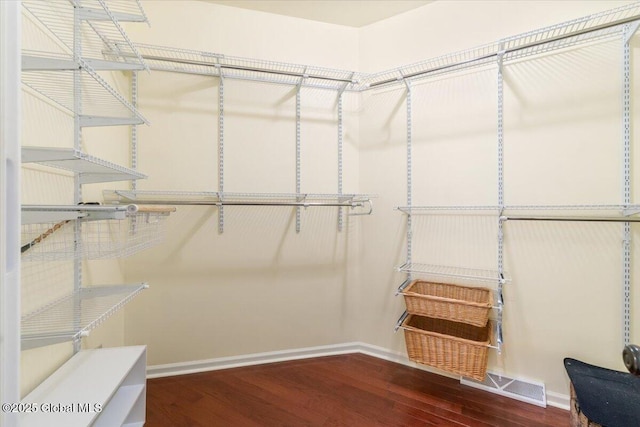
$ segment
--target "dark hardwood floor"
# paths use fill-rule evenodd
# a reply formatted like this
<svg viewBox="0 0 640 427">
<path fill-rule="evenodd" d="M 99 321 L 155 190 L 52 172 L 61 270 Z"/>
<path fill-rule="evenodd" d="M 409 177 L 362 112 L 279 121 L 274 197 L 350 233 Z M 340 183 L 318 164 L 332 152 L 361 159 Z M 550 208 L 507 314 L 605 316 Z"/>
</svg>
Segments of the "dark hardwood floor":
<svg viewBox="0 0 640 427">
<path fill-rule="evenodd" d="M 549 407 L 545 409 L 486 392 L 460 385 L 459 381 L 360 354 L 351 354 L 255 366 L 147 380 L 147 427 L 214 426 L 232 427 L 247 426 L 345 426 L 350 427 L 439 426 L 569 426 L 569 412 Z"/>
</svg>

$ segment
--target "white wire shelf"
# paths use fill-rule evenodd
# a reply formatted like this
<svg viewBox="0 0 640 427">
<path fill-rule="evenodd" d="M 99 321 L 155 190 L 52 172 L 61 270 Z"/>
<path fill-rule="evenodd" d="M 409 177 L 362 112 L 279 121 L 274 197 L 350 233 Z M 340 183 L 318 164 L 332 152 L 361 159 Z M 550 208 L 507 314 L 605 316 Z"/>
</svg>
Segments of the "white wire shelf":
<svg viewBox="0 0 640 427">
<path fill-rule="evenodd" d="M 147 22 L 145 13 L 138 1 L 119 0 L 106 2 L 102 0 L 84 0 L 80 2 L 75 0 L 23 0 L 22 3 L 25 11 L 40 24 L 41 28 L 46 34 L 59 42 L 69 52 L 81 53 L 82 58 L 105 59 L 105 52 L 120 52 L 127 55 L 107 57 L 113 61 L 119 61 L 127 63 L 136 63 L 146 68 L 146 64 L 120 24 L 120 21 Z M 79 52 L 74 49 L 75 30 L 74 26 L 76 10 L 82 23 L 79 30 L 82 34 L 82 40 Z"/>
<path fill-rule="evenodd" d="M 141 55 L 151 69 L 156 70 L 201 75 L 218 76 L 222 75 L 227 78 L 274 83 L 286 85 L 299 85 L 314 88 L 351 91 L 361 89 L 360 82 L 364 74 L 344 70 L 332 69 L 321 67 L 262 60 L 230 56 L 208 52 L 177 48 L 144 44 L 135 44 Z M 118 56 L 124 59 L 130 57 L 131 53 L 121 52 L 110 52 L 114 56 Z"/>
<path fill-rule="evenodd" d="M 48 211 L 54 215 L 62 211 L 80 212 L 80 222 L 67 219 L 58 219 L 49 222 L 23 223 L 21 227 L 21 245 L 22 261 L 47 261 L 77 259 L 104 259 L 125 257 L 161 243 L 165 236 L 166 220 L 176 208 L 152 206 L 138 207 L 134 205 L 122 206 L 119 211 L 112 207 L 97 207 L 93 209 L 89 206 L 68 206 L 63 210 L 58 207 L 50 207 Z M 33 208 L 39 213 L 46 212 L 46 206 Z M 80 227 L 80 239 L 76 240 L 76 227 Z M 105 215 L 95 215 L 102 211 L 98 208 L 108 209 Z"/>
<path fill-rule="evenodd" d="M 422 276 L 441 278 L 461 279 L 465 280 L 490 283 L 505 283 L 511 281 L 508 275 L 505 271 L 502 276 L 497 270 L 489 270 L 451 266 L 447 266 L 419 263 L 406 263 L 395 268 L 398 272 L 411 273 L 416 273 Z"/>
<path fill-rule="evenodd" d="M 74 90 L 74 76 L 72 71 L 53 71 L 49 70 L 29 71 L 22 71 L 22 83 L 40 95 L 60 106 L 72 114 L 78 114 L 80 118 L 80 125 L 84 127 L 95 126 L 124 125 L 148 123 L 145 117 L 128 101 L 114 89 L 87 63 L 83 59 L 78 59 L 78 64 L 83 71 L 81 75 L 81 111 L 75 111 Z"/>
<path fill-rule="evenodd" d="M 21 338 L 23 350 L 57 343 L 77 340 L 87 335 L 141 292 L 148 287 L 146 283 L 131 285 L 115 285 L 90 287 L 82 288 L 52 303 L 24 316 L 21 321 Z"/>
<path fill-rule="evenodd" d="M 528 56 L 541 54 L 569 47 L 578 43 L 593 42 L 607 38 L 622 35 L 621 26 L 635 21 L 640 20 L 640 3 L 635 3 L 617 8 L 507 38 L 484 45 L 404 66 L 366 76 L 363 80 L 367 87 L 372 88 L 400 83 L 405 79 L 415 80 L 461 70 L 496 64 L 500 54 L 503 61 L 520 59 Z"/>
<path fill-rule="evenodd" d="M 81 184 L 108 182 L 143 179 L 147 176 L 134 170 L 88 155 L 78 150 L 70 148 L 30 147 L 22 146 L 22 163 L 37 163 L 52 167 L 71 171 L 79 174 L 79 180 Z"/>
<path fill-rule="evenodd" d="M 102 9 L 106 6 L 118 22 L 138 22 L 149 23 L 147 16 L 139 0 L 106 0 Z M 93 9 L 97 15 L 101 10 L 95 9 L 95 5 Z M 111 18 L 107 15 L 103 15 L 103 19 Z M 93 19 L 99 19 L 101 16 L 97 16 Z M 82 0 L 82 4 L 85 5 L 85 0 Z M 103 2 L 99 2 L 102 6 Z"/>
<path fill-rule="evenodd" d="M 112 203 L 158 204 L 177 205 L 254 206 L 288 206 L 311 207 L 316 206 L 361 208 L 370 209 L 367 213 L 371 213 L 372 207 L 371 196 L 362 194 L 340 194 L 266 193 L 191 192 L 183 191 L 141 191 L 119 190 L 104 190 L 103 194 L 105 202 Z"/>
</svg>

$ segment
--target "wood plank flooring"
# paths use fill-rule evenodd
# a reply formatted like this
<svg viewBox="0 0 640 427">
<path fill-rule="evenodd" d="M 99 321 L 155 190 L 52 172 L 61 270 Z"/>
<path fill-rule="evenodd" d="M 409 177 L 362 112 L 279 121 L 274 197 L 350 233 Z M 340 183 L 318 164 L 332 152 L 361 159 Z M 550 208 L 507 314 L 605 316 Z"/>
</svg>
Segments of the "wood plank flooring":
<svg viewBox="0 0 640 427">
<path fill-rule="evenodd" d="M 459 381 L 360 354 L 349 354 L 186 375 L 147 380 L 147 427 L 188 427 L 297 426 L 393 427 L 418 426 L 546 426 L 560 427 L 569 425 L 569 412 L 554 408 L 545 409 L 461 385 Z"/>
</svg>

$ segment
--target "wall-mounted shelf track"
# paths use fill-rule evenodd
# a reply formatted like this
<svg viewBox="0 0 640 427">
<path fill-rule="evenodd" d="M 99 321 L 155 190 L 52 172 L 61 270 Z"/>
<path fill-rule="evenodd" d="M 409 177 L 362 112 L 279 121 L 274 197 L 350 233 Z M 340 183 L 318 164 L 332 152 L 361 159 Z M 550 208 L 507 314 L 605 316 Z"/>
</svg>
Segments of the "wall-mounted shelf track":
<svg viewBox="0 0 640 427">
<path fill-rule="evenodd" d="M 147 287 L 146 282 L 134 285 L 122 285 L 100 286 L 82 288 L 61 298 L 22 318 L 21 325 L 23 350 L 63 342 L 77 340 L 86 335 L 110 316 L 115 313 Z"/>
<path fill-rule="evenodd" d="M 70 148 L 30 147 L 22 146 L 22 163 L 36 163 L 77 173 L 81 184 L 143 179 L 147 176 L 134 170 L 85 154 L 77 150 Z"/>
<path fill-rule="evenodd" d="M 228 206 L 283 206 L 306 207 L 336 207 L 361 208 L 364 210 L 353 214 L 370 214 L 372 210 L 371 196 L 356 194 L 303 194 L 291 193 L 287 194 L 281 193 L 240 193 L 161 191 L 139 191 L 117 190 L 105 190 L 103 193 L 105 201 L 109 203 L 121 203 L 181 205 Z"/>
</svg>

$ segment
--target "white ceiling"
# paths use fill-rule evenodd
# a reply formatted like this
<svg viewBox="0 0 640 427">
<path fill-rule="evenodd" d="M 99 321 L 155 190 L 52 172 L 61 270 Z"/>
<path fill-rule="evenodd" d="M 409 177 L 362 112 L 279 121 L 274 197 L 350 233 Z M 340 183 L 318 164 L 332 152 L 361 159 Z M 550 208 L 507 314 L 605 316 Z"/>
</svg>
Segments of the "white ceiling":
<svg viewBox="0 0 640 427">
<path fill-rule="evenodd" d="M 205 0 L 212 3 L 295 17 L 335 24 L 356 27 L 361 27 L 396 15 L 422 6 L 434 0 Z"/>
</svg>

